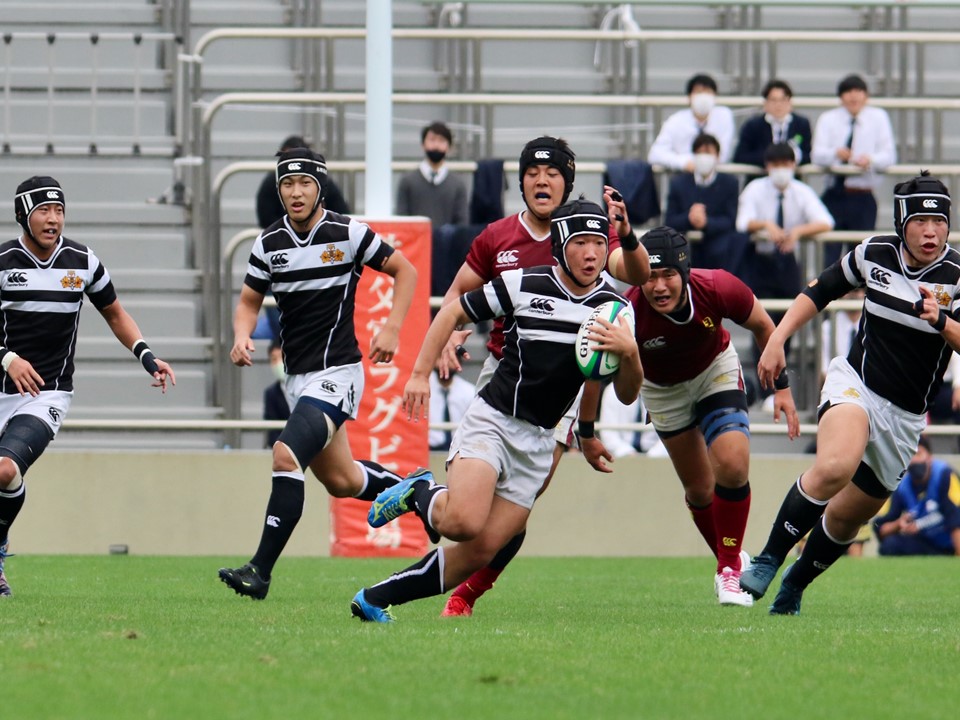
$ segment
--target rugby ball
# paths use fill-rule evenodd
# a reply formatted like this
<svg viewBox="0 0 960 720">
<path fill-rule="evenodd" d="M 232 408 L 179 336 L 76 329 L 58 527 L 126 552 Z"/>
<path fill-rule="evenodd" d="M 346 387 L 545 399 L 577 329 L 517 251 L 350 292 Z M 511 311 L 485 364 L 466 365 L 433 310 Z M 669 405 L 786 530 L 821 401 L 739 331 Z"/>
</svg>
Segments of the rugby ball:
<svg viewBox="0 0 960 720">
<path fill-rule="evenodd" d="M 595 308 L 588 317 L 581 325 L 577 335 L 575 350 L 576 359 L 578 366 L 585 377 L 592 380 L 600 380 L 611 377 L 618 371 L 620 364 L 620 357 L 612 352 L 598 351 L 592 349 L 593 344 L 587 336 L 596 320 L 601 317 L 612 323 L 616 323 L 619 316 L 623 315 L 632 331 L 635 331 L 635 318 L 631 307 L 619 301 L 608 301 Z"/>
</svg>

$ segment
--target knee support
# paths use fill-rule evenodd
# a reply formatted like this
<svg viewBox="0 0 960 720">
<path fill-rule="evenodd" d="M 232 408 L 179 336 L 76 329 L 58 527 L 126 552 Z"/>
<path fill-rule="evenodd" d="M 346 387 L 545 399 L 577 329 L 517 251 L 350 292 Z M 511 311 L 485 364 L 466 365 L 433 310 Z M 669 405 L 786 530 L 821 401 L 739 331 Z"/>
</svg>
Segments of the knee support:
<svg viewBox="0 0 960 720">
<path fill-rule="evenodd" d="M 0 436 L 0 456 L 10 458 L 15 464 L 21 476 L 26 473 L 27 469 L 38 459 L 54 436 L 50 428 L 41 420 L 33 415 L 24 414 L 13 416 L 10 420 Z"/>
<path fill-rule="evenodd" d="M 708 447 L 723 433 L 733 431 L 740 431 L 750 438 L 749 423 L 749 417 L 747 411 L 745 394 L 740 391 L 728 391 L 715 394 L 699 404 L 698 413 L 700 420 L 700 428 Z"/>
<path fill-rule="evenodd" d="M 328 445 L 337 429 L 337 425 L 324 410 L 321 403 L 316 404 L 302 398 L 295 406 L 277 441 L 284 444 L 293 455 L 301 470 L 304 471 L 314 457 Z"/>
</svg>

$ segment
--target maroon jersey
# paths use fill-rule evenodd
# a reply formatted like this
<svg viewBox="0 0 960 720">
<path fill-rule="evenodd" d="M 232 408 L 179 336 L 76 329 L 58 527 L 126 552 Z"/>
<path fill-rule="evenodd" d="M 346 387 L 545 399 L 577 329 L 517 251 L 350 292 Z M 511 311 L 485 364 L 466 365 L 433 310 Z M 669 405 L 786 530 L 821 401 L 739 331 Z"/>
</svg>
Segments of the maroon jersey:
<svg viewBox="0 0 960 720">
<path fill-rule="evenodd" d="M 752 311 L 754 303 L 754 294 L 742 281 L 724 270 L 692 269 L 690 279 L 691 305 L 684 309 L 682 322 L 656 311 L 647 301 L 640 288 L 632 286 L 625 295 L 634 307 L 636 318 L 636 335 L 645 378 L 659 385 L 671 385 L 691 380 L 706 369 L 715 358 L 729 345 L 730 334 L 722 325 L 722 320 L 728 318 L 738 324 L 744 323 Z"/>
<path fill-rule="evenodd" d="M 474 240 L 467 255 L 465 262 L 485 283 L 501 275 L 503 271 L 545 265 L 557 265 L 552 253 L 551 239 L 549 232 L 544 237 L 536 237 L 531 228 L 521 220 L 522 212 L 489 224 Z M 497 359 L 501 359 L 504 344 L 503 331 L 503 318 L 496 318 L 486 347 Z M 621 246 L 615 229 L 611 225 L 608 255 Z"/>
</svg>

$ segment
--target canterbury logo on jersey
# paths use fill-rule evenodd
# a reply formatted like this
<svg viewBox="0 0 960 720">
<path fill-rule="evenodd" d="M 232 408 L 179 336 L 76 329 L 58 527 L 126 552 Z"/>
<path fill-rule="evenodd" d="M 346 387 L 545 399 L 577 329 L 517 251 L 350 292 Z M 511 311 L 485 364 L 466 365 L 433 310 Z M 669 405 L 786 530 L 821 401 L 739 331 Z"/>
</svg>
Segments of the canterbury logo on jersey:
<svg viewBox="0 0 960 720">
<path fill-rule="evenodd" d="M 553 300 L 546 298 L 538 298 L 531 299 L 530 306 L 533 311 L 545 314 L 552 314 L 555 308 Z"/>
<path fill-rule="evenodd" d="M 658 336 L 658 337 L 647 340 L 643 342 L 643 348 L 649 350 L 658 349 L 666 346 L 666 339 L 662 336 Z"/>
<path fill-rule="evenodd" d="M 516 264 L 518 261 L 518 250 L 506 250 L 498 253 L 497 258 L 497 265 L 505 265 Z"/>
<path fill-rule="evenodd" d="M 9 273 L 7 277 L 8 283 L 16 285 L 25 285 L 27 282 L 26 274 L 24 272 L 17 271 Z"/>
<path fill-rule="evenodd" d="M 891 274 L 876 267 L 873 267 L 870 272 L 870 277 L 871 279 L 885 288 L 890 286 Z"/>
<path fill-rule="evenodd" d="M 276 267 L 282 267 L 288 265 L 288 259 L 286 253 L 275 253 L 270 257 L 270 262 L 271 266 Z"/>
</svg>

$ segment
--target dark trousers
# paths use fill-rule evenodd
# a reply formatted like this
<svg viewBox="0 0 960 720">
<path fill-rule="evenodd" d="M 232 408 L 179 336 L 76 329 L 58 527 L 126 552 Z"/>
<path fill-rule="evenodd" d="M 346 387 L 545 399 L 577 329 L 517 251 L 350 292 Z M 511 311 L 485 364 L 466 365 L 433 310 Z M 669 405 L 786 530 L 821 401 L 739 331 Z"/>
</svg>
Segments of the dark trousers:
<svg viewBox="0 0 960 720">
<path fill-rule="evenodd" d="M 855 230 L 872 231 L 876 228 L 877 203 L 873 194 L 869 192 L 854 191 L 833 185 L 822 194 L 822 201 L 835 220 L 834 230 Z M 827 243 L 824 249 L 824 268 L 830 266 L 854 246 L 849 243 Z"/>
</svg>

